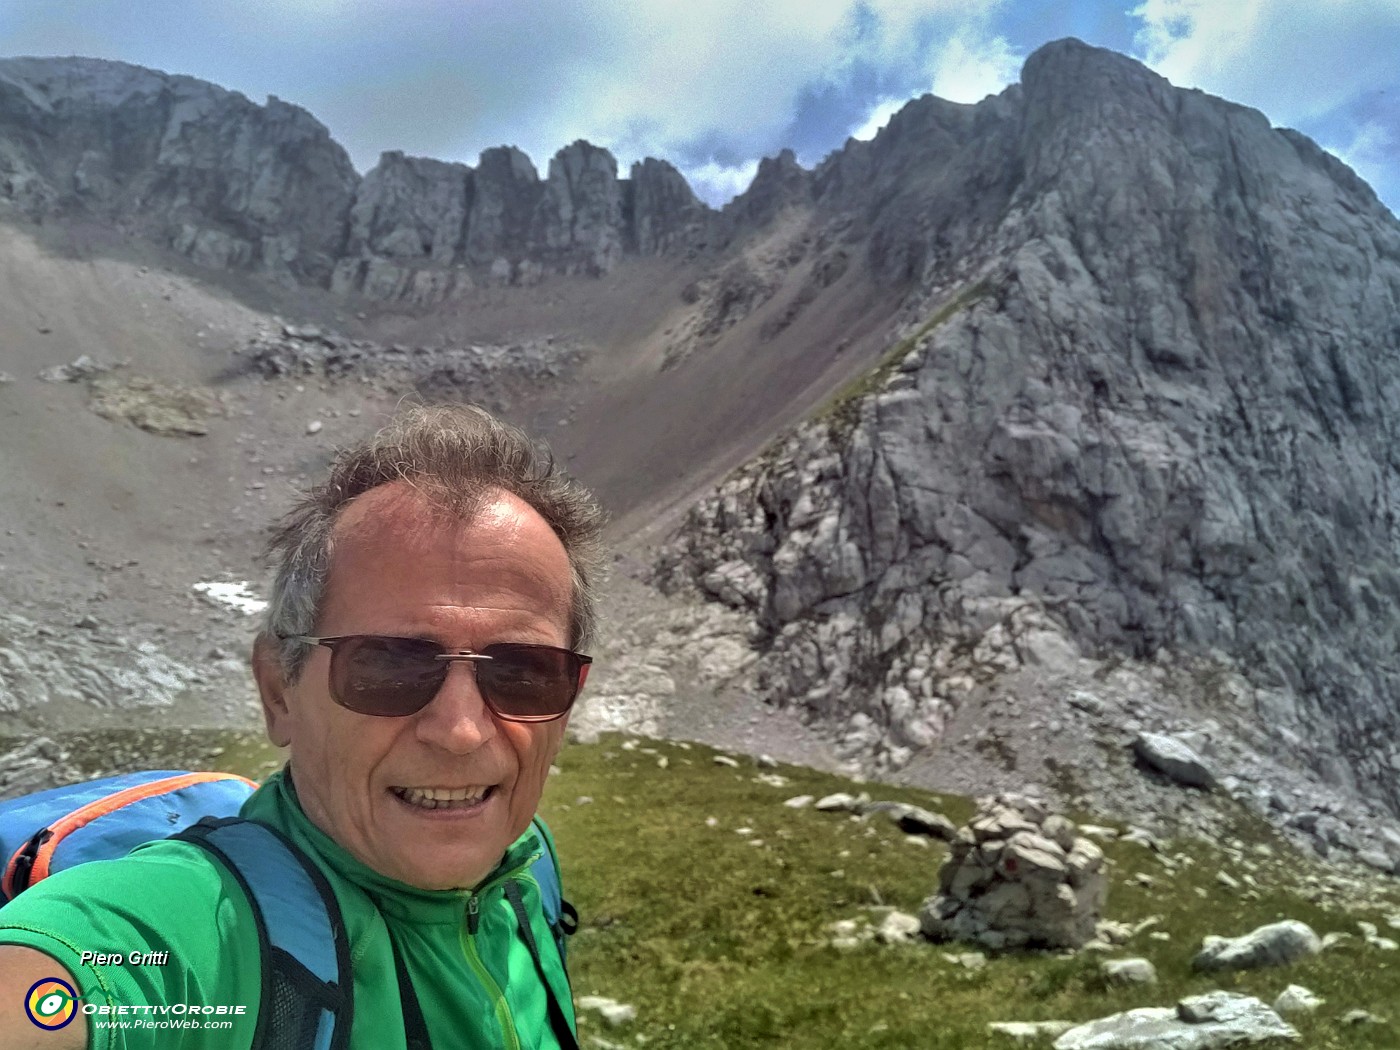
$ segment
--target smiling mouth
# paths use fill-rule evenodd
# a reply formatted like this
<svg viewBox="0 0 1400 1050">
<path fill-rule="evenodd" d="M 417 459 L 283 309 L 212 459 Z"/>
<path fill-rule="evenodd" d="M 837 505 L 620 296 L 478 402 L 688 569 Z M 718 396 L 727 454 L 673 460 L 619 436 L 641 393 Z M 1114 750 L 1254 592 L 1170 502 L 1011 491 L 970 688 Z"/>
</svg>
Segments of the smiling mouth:
<svg viewBox="0 0 1400 1050">
<path fill-rule="evenodd" d="M 399 799 L 410 806 L 426 810 L 451 809 L 468 809 L 479 805 L 492 795 L 495 789 L 495 784 L 459 788 L 443 788 L 393 787 L 389 790 Z"/>
</svg>

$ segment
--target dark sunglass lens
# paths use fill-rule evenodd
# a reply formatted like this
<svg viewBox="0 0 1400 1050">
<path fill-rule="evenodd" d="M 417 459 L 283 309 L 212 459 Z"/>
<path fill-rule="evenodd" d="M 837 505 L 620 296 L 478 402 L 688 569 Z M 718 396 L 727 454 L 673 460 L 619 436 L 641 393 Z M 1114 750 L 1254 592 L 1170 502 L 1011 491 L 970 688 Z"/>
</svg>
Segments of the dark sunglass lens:
<svg viewBox="0 0 1400 1050">
<path fill-rule="evenodd" d="M 433 699 L 444 681 L 449 664 L 436 658 L 444 650 L 433 642 L 417 639 L 365 636 L 340 642 L 332 660 L 332 696 L 343 706 L 358 713 L 385 716 L 406 716 L 421 710 Z"/>
<path fill-rule="evenodd" d="M 502 716 L 526 719 L 545 719 L 560 716 L 568 710 L 577 692 L 579 669 L 579 658 L 568 650 L 546 646 L 509 643 L 501 643 L 486 647 L 482 654 L 491 658 L 476 663 L 477 681 L 487 699 Z"/>
</svg>

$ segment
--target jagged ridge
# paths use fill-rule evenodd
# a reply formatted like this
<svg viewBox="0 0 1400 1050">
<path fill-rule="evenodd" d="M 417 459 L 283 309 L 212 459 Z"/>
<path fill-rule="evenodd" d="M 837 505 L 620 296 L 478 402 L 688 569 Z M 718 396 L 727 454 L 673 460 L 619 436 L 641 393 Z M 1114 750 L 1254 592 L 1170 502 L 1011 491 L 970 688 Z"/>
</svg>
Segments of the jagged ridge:
<svg viewBox="0 0 1400 1050">
<path fill-rule="evenodd" d="M 580 140 L 556 153 L 542 181 L 526 154 L 510 146 L 486 150 L 476 168 L 388 152 L 363 179 L 355 173 L 346 153 L 310 113 L 272 97 L 264 107 L 207 82 L 99 59 L 0 59 L 0 201 L 31 220 L 59 214 L 86 214 L 119 223 L 215 268 L 252 270 L 288 282 L 305 282 L 382 298 L 439 299 L 472 274 L 528 284 L 544 273 L 606 273 L 624 252 L 653 254 L 701 243 L 710 213 L 671 164 L 653 158 L 633 165 L 630 179 L 619 179 L 611 153 Z"/>
</svg>

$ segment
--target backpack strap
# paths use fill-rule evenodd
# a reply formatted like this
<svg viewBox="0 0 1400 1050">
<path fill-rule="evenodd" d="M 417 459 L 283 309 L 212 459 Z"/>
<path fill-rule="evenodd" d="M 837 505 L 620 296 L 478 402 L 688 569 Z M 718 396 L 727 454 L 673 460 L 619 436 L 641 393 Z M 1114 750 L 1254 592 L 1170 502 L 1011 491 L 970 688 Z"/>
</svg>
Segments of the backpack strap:
<svg viewBox="0 0 1400 1050">
<path fill-rule="evenodd" d="M 237 880 L 255 914 L 262 964 L 261 1004 L 253 1046 L 254 1050 L 345 1050 L 349 1043 L 353 1009 L 353 991 L 348 940 L 338 904 L 324 876 L 295 845 L 269 826 L 239 818 L 206 818 L 172 837 L 199 845 L 222 864 Z"/>
<path fill-rule="evenodd" d="M 536 815 L 531 824 L 545 845 L 545 850 L 531 867 L 530 871 L 541 891 L 544 913 L 562 960 L 567 960 L 566 939 L 577 931 L 579 923 L 578 912 L 571 903 L 563 898 L 558 866 L 557 854 L 551 833 L 542 819 Z"/>
<path fill-rule="evenodd" d="M 432 1050 L 431 1040 L 416 992 L 396 940 L 392 931 L 388 931 L 389 938 L 394 961 L 404 1023 L 406 1050 Z"/>
<path fill-rule="evenodd" d="M 548 976 L 530 925 L 529 918 L 518 883 L 513 880 L 507 880 L 503 887 L 505 894 L 516 914 L 521 934 L 534 961 L 545 990 L 549 1020 L 562 1050 L 579 1050 L 578 1042 L 562 1008 L 556 998 L 548 980 Z"/>
</svg>

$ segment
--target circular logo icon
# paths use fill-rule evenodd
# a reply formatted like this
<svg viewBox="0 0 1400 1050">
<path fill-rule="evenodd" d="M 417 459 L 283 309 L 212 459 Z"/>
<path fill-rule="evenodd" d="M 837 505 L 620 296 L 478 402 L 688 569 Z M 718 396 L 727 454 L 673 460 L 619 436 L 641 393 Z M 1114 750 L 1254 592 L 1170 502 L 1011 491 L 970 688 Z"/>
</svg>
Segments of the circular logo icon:
<svg viewBox="0 0 1400 1050">
<path fill-rule="evenodd" d="M 25 999 L 25 1007 L 28 1017 L 36 1026 L 48 1030 L 60 1029 L 69 1024 L 77 1013 L 77 1001 L 79 997 L 74 988 L 66 981 L 56 978 L 45 978 L 35 983 L 29 990 Z"/>
</svg>

